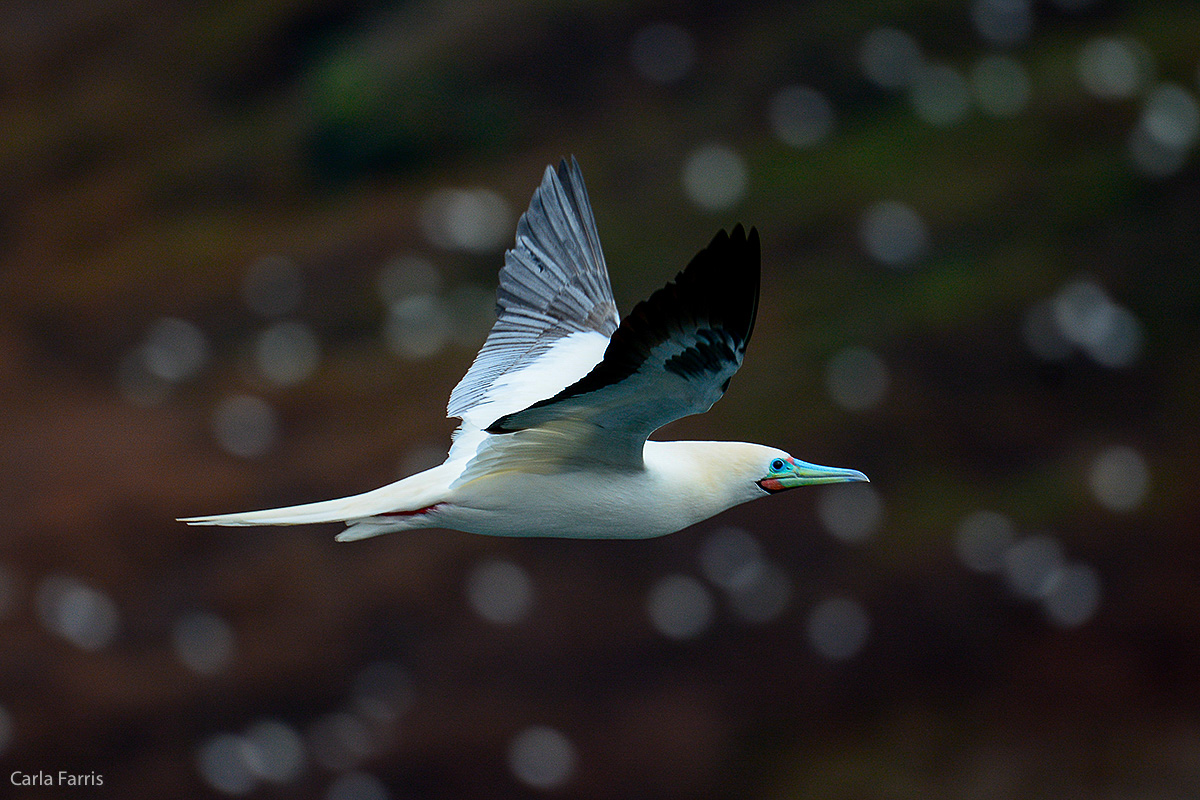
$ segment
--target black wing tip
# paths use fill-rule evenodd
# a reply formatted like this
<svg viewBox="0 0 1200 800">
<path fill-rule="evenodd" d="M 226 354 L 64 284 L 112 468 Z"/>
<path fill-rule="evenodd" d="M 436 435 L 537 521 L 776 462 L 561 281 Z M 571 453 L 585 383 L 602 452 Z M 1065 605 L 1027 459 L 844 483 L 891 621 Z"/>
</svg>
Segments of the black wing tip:
<svg viewBox="0 0 1200 800">
<path fill-rule="evenodd" d="M 703 296 L 702 301 L 729 332 L 739 339 L 743 350 L 753 330 L 759 302 L 761 275 L 761 249 L 757 227 L 751 226 L 748 233 L 740 221 L 732 229 L 732 233 L 722 229 L 714 236 L 709 245 L 698 253 L 676 279 L 675 284 L 696 284 L 690 294 Z"/>
<path fill-rule="evenodd" d="M 729 232 L 723 227 L 716 233 L 705 248 L 698 253 L 694 261 L 710 251 L 715 251 L 715 255 L 723 257 L 744 255 L 749 256 L 748 261 L 757 261 L 760 256 L 761 245 L 757 227 L 751 226 L 748 231 L 742 223 L 738 221 Z"/>
<path fill-rule="evenodd" d="M 731 249 L 734 258 L 741 258 L 746 266 L 752 273 L 752 299 L 749 305 L 749 318 L 743 336 L 743 348 L 750 338 L 756 321 L 760 295 L 761 281 L 761 248 L 759 234 L 755 226 L 751 226 L 748 235 L 740 222 L 735 225 L 731 239 Z"/>
<path fill-rule="evenodd" d="M 723 228 L 719 230 L 708 247 L 717 246 L 748 247 L 756 256 L 760 250 L 760 244 L 759 235 L 756 226 L 750 226 L 748 233 L 743 223 L 737 222 L 729 233 Z"/>
<path fill-rule="evenodd" d="M 760 251 L 760 245 L 759 234 L 755 226 L 751 226 L 747 233 L 740 222 L 735 225 L 734 232 L 735 238 L 739 238 L 757 255 Z"/>
</svg>

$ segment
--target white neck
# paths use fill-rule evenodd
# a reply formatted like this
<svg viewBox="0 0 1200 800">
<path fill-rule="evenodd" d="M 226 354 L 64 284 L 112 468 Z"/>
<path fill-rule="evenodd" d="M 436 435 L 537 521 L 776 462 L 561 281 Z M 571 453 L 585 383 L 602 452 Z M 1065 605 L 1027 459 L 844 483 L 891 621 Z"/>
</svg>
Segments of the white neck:
<svg viewBox="0 0 1200 800">
<path fill-rule="evenodd" d="M 643 453 L 648 477 L 664 496 L 664 500 L 677 512 L 689 518 L 681 527 L 703 520 L 731 507 L 767 495 L 755 482 L 766 475 L 766 466 L 779 451 L 759 445 L 737 442 L 674 441 L 666 442 L 647 441 Z"/>
</svg>

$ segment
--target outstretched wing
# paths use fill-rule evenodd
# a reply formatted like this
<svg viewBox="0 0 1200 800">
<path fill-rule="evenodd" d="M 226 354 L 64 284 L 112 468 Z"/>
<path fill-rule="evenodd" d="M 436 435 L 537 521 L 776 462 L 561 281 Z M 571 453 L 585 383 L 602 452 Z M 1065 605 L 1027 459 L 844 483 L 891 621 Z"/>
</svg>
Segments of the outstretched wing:
<svg viewBox="0 0 1200 800">
<path fill-rule="evenodd" d="M 580 167 L 574 158 L 562 161 L 556 170 L 547 166 L 542 182 L 518 224 L 515 247 L 507 252 L 497 292 L 497 320 L 475 361 L 450 396 L 447 413 L 476 428 L 485 428 L 498 418 L 554 394 L 586 374 L 600 359 L 620 321 Z"/>
<path fill-rule="evenodd" d="M 721 397 L 742 362 L 756 317 L 760 280 L 760 245 L 757 231 L 752 227 L 748 235 L 739 223 L 731 235 L 721 230 L 673 281 L 634 308 L 612 336 L 602 359 L 588 374 L 555 395 L 497 419 L 487 430 L 491 433 L 511 433 L 534 428 L 561 429 L 568 425 L 590 458 L 627 466 L 640 466 L 642 445 L 651 432 L 674 419 L 706 411 Z"/>
</svg>

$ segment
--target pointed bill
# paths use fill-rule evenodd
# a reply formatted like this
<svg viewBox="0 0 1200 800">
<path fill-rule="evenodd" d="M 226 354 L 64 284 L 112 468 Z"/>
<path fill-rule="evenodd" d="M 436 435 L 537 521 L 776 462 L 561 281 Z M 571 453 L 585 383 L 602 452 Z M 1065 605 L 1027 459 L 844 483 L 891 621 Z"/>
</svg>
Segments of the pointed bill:
<svg viewBox="0 0 1200 800">
<path fill-rule="evenodd" d="M 758 481 L 758 485 L 765 491 L 772 493 L 803 486 L 848 482 L 869 482 L 869 478 L 863 473 L 854 469 L 817 465 L 790 458 L 787 462 L 789 469 L 785 472 L 776 474 Z"/>
</svg>

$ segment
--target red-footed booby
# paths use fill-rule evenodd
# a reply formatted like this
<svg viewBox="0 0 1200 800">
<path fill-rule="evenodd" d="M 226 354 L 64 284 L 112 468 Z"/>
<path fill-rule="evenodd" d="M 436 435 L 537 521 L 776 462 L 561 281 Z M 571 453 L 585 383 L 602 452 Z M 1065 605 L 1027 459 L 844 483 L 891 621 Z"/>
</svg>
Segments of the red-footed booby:
<svg viewBox="0 0 1200 800">
<path fill-rule="evenodd" d="M 755 321 L 760 288 L 760 247 L 757 229 L 720 231 L 677 277 L 620 321 L 581 172 L 575 159 L 547 170 L 516 230 L 516 246 L 508 251 L 499 278 L 496 321 L 475 361 L 450 396 L 447 413 L 462 420 L 444 464 L 364 494 L 290 507 L 183 519 L 188 524 L 238 526 L 344 522 L 348 526 L 336 539 L 350 541 L 407 529 L 440 528 L 502 536 L 631 539 L 670 534 L 745 502 L 799 486 L 868 480 L 860 471 L 808 464 L 776 448 L 740 442 L 650 441 L 648 435 L 672 420 L 707 411 L 723 394 L 742 362 Z"/>
</svg>

